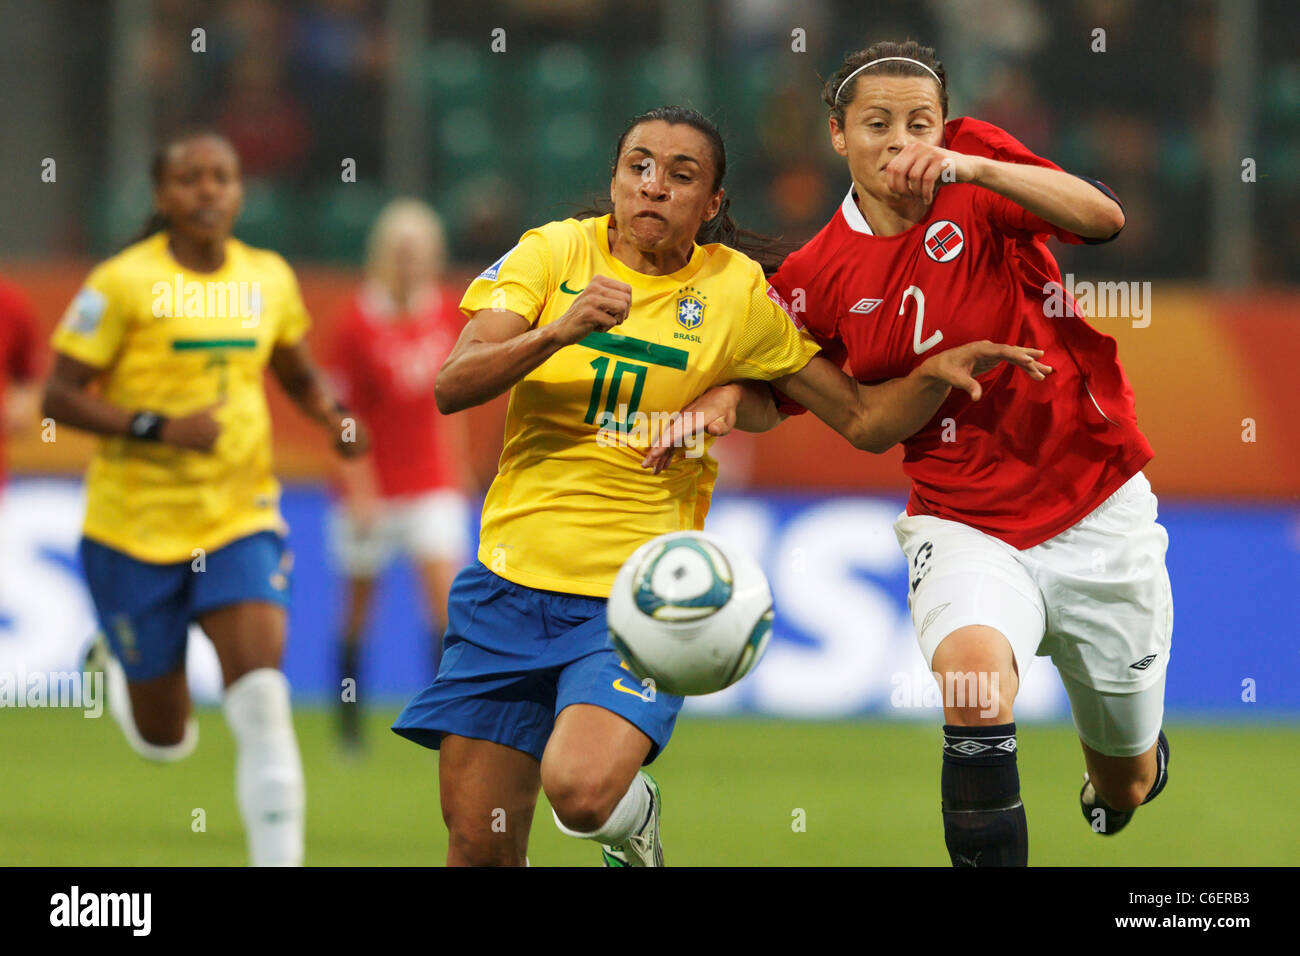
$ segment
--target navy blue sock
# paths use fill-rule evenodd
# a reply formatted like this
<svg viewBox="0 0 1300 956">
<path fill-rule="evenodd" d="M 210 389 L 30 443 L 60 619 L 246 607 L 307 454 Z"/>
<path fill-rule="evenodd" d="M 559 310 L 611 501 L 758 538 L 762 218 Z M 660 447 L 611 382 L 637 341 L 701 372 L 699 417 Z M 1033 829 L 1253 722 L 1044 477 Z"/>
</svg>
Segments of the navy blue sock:
<svg viewBox="0 0 1300 956">
<path fill-rule="evenodd" d="M 1150 790 L 1144 800 L 1143 804 L 1149 803 L 1157 797 L 1164 788 L 1168 780 L 1168 767 L 1170 752 L 1168 741 L 1162 729 L 1158 735 L 1157 748 L 1157 776 Z"/>
<path fill-rule="evenodd" d="M 1026 866 L 1028 854 L 1027 823 L 1019 788 L 1015 723 L 1001 725 L 968 727 L 945 725 L 941 787 L 945 840 L 954 867 Z"/>
</svg>

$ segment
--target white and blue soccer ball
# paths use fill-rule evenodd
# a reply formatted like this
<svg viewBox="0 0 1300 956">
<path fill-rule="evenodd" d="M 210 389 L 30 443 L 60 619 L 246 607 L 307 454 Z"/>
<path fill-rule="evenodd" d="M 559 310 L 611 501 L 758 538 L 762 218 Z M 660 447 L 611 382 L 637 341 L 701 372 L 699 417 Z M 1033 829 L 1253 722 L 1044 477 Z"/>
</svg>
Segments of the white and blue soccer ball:
<svg viewBox="0 0 1300 956">
<path fill-rule="evenodd" d="M 610 593 L 607 614 L 611 642 L 638 681 L 653 680 L 656 690 L 678 695 L 707 695 L 734 684 L 752 670 L 763 654 L 771 636 L 774 606 L 768 581 L 752 556 L 710 535 L 692 530 L 661 535 L 638 548 L 620 568 Z"/>
</svg>

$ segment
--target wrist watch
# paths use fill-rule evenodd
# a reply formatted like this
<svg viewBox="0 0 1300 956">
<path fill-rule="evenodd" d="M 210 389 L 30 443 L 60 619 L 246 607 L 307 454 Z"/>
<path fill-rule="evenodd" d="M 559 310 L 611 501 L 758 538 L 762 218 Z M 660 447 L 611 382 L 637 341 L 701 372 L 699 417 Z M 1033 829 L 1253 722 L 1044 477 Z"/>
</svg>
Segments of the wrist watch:
<svg viewBox="0 0 1300 956">
<path fill-rule="evenodd" d="M 131 418 L 129 425 L 128 432 L 131 437 L 141 440 L 154 441 L 159 441 L 162 428 L 167 420 L 163 415 L 149 411 L 140 411 Z"/>
</svg>

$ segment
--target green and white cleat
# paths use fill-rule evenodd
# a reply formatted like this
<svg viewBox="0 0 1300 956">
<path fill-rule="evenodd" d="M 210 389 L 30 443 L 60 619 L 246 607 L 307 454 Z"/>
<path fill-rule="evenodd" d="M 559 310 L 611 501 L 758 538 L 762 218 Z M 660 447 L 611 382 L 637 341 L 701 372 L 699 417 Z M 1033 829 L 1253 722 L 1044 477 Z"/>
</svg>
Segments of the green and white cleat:
<svg viewBox="0 0 1300 956">
<path fill-rule="evenodd" d="M 645 822 L 640 830 L 628 838 L 624 843 L 616 845 L 602 845 L 603 862 L 606 867 L 664 867 L 664 862 L 662 845 L 659 836 L 662 801 L 657 783 L 646 771 L 642 770 L 638 773 L 650 792 L 651 806 Z"/>
</svg>

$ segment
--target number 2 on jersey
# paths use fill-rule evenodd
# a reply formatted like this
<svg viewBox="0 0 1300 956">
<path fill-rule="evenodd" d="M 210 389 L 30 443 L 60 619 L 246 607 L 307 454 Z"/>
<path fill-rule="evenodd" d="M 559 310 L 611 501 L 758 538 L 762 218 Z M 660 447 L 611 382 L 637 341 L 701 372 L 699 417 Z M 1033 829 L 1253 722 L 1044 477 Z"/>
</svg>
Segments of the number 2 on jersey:
<svg viewBox="0 0 1300 956">
<path fill-rule="evenodd" d="M 943 335 L 942 331 L 936 329 L 933 334 L 923 341 L 922 336 L 925 308 L 925 300 L 922 291 L 916 286 L 910 286 L 904 291 L 898 314 L 903 315 L 905 310 L 908 297 L 912 296 L 916 299 L 917 307 L 915 320 L 913 346 L 915 354 L 920 355 L 942 341 Z"/>
<path fill-rule="evenodd" d="M 597 423 L 597 412 L 605 385 L 606 374 L 609 370 L 610 358 L 600 357 L 589 363 L 596 373 L 592 388 L 590 401 L 584 421 L 588 424 L 598 424 L 602 428 L 612 428 L 623 431 L 631 427 L 627 421 L 619 421 L 615 412 L 622 379 L 625 374 L 632 374 L 635 378 L 625 414 L 630 418 L 636 414 L 644 387 L 647 366 L 621 361 L 615 364 L 610 380 L 601 421 Z"/>
</svg>

